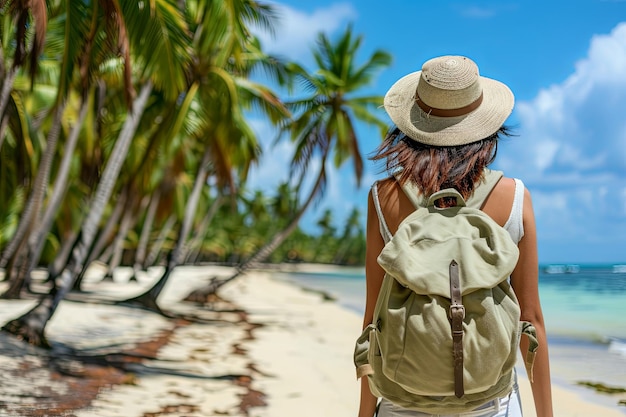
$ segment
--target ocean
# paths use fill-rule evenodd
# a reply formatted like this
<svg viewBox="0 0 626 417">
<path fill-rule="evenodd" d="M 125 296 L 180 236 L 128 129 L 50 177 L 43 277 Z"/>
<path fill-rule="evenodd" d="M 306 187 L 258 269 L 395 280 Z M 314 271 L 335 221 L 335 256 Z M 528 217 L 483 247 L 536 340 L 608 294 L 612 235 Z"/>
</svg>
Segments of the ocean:
<svg viewBox="0 0 626 417">
<path fill-rule="evenodd" d="M 594 401 L 616 407 L 617 398 L 596 393 L 589 388 L 581 386 L 580 382 L 598 383 L 613 387 L 626 388 L 626 265 L 564 265 L 542 265 L 539 276 L 539 290 L 548 335 L 553 383 L 565 386 Z M 359 314 L 363 314 L 365 295 L 365 277 L 363 268 L 344 268 L 340 267 L 326 272 L 280 274 L 282 278 L 302 287 L 329 294 L 341 305 Z M 626 407 L 619 408 L 626 412 Z"/>
</svg>

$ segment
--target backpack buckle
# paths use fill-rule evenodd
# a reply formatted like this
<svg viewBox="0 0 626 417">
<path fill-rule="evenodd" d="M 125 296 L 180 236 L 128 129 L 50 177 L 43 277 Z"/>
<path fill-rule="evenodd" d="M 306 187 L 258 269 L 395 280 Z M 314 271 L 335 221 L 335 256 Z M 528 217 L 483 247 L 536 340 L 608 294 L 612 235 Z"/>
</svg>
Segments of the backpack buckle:
<svg viewBox="0 0 626 417">
<path fill-rule="evenodd" d="M 453 304 L 450 306 L 449 313 L 449 318 L 452 319 L 452 317 L 456 315 L 456 312 L 461 311 L 462 317 L 462 319 L 465 319 L 466 314 L 464 305 L 460 304 Z"/>
</svg>

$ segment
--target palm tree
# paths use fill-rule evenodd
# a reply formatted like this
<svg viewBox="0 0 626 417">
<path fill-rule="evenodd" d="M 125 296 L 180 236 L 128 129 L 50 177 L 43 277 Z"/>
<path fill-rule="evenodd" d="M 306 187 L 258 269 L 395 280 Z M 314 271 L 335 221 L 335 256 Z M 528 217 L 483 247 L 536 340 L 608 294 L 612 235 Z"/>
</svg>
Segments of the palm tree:
<svg viewBox="0 0 626 417">
<path fill-rule="evenodd" d="M 356 96 L 358 92 L 370 84 L 375 73 L 390 64 L 391 58 L 387 52 L 377 50 L 360 66 L 355 61 L 362 41 L 361 37 L 353 37 L 352 30 L 349 26 L 339 39 L 333 44 L 324 33 L 319 35 L 317 47 L 313 53 L 318 69 L 313 75 L 294 63 L 291 67 L 307 93 L 307 97 L 287 103 L 295 116 L 281 127 L 296 145 L 291 167 L 293 177 L 298 178 L 297 189 L 301 191 L 303 182 L 308 178 L 312 160 L 319 159 L 319 170 L 316 175 L 311 189 L 291 219 L 290 223 L 252 256 L 239 266 L 233 275 L 223 280 L 213 280 L 209 285 L 190 294 L 186 299 L 200 301 L 208 294 L 213 294 L 218 288 L 265 259 L 295 230 L 302 216 L 314 201 L 322 196 L 325 188 L 327 167 L 331 157 L 335 167 L 339 167 L 349 160 L 354 164 L 356 181 L 359 185 L 363 171 L 363 159 L 359 149 L 355 126 L 357 120 L 377 126 L 384 132 L 387 128 L 386 123 L 369 111 L 382 103 L 382 97 L 376 95 L 368 96 Z"/>
<path fill-rule="evenodd" d="M 13 334 L 21 336 L 24 340 L 33 345 L 45 347 L 49 346 L 44 334 L 45 326 L 56 310 L 60 302 L 72 287 L 75 279 L 85 266 L 88 251 L 96 236 L 97 228 L 114 186 L 125 156 L 140 115 L 152 89 L 152 85 L 149 81 L 143 87 L 133 107 L 133 112 L 129 115 L 114 149 L 110 157 L 97 188 L 82 227 L 80 239 L 74 247 L 69 261 L 61 273 L 60 278 L 60 285 L 53 287 L 47 296 L 42 298 L 36 306 L 22 316 L 7 323 L 2 329 Z"/>
<path fill-rule="evenodd" d="M 20 268 L 18 275 L 14 276 L 15 268 L 8 268 L 8 275 L 13 278 L 13 284 L 4 296 L 9 297 L 18 297 L 23 283 L 39 260 L 44 242 L 67 189 L 66 185 L 71 163 L 81 127 L 87 115 L 91 82 L 94 78 L 95 68 L 99 68 L 103 63 L 99 60 L 94 62 L 93 56 L 97 55 L 106 59 L 118 54 L 124 57 L 123 74 L 130 74 L 129 46 L 124 21 L 120 19 L 120 10 L 116 0 L 102 0 L 92 3 L 90 10 L 86 4 L 65 2 L 64 6 L 59 9 L 65 13 L 53 16 L 50 26 L 52 33 L 51 45 L 46 51 L 51 57 L 64 56 L 60 68 L 54 115 L 49 132 L 45 150 L 38 168 L 36 179 L 15 234 L 0 258 L 0 267 L 4 266 L 10 257 L 13 264 Z M 64 153 L 46 210 L 43 210 L 43 203 L 60 133 L 62 118 L 76 68 L 81 75 L 79 114 L 63 149 Z M 103 30 L 108 37 L 119 40 L 113 51 L 109 51 L 110 43 L 103 44 L 102 36 L 98 36 Z M 127 103 L 134 93 L 132 84 L 129 76 L 124 76 Z M 105 9 L 100 13 L 99 4 Z"/>
<path fill-rule="evenodd" d="M 235 171 L 244 180 L 251 164 L 258 160 L 260 149 L 255 136 L 244 117 L 244 109 L 255 104 L 272 120 L 280 120 L 288 115 L 288 111 L 273 92 L 266 87 L 248 79 L 249 74 L 258 66 L 268 64 L 268 58 L 260 49 L 257 40 L 250 35 L 247 24 L 269 25 L 273 16 L 272 8 L 251 0 L 231 0 L 219 2 L 197 2 L 196 7 L 191 8 L 192 15 L 189 20 L 194 22 L 192 49 L 195 53 L 188 73 L 192 83 L 186 95 L 190 117 L 196 112 L 197 128 L 190 136 L 204 146 L 203 159 L 198 166 L 194 188 L 186 204 L 185 214 L 179 228 L 176 244 L 167 257 L 167 264 L 164 274 L 143 295 L 124 301 L 158 311 L 157 299 L 174 269 L 188 256 L 187 241 L 191 224 L 195 215 L 201 191 L 209 173 L 213 174 L 218 189 L 225 187 L 235 188 Z M 272 67 L 280 72 L 280 65 Z"/>
<path fill-rule="evenodd" d="M 141 7 L 136 2 L 125 2 L 121 10 L 132 41 L 136 41 L 137 50 L 145 55 L 137 55 L 145 58 L 149 78 L 142 80 L 141 91 L 133 102 L 132 109 L 127 116 L 121 131 L 108 160 L 90 204 L 88 212 L 81 229 L 80 239 L 74 247 L 69 261 L 61 273 L 59 286 L 53 286 L 49 293 L 32 309 L 20 317 L 6 324 L 2 329 L 20 336 L 29 343 L 40 346 L 48 346 L 44 332 L 47 323 L 54 313 L 59 303 L 71 288 L 75 279 L 85 266 L 88 250 L 96 236 L 97 229 L 127 154 L 138 124 L 154 86 L 162 87 L 163 94 L 176 99 L 181 90 L 176 91 L 176 86 L 184 84 L 184 76 L 183 69 L 187 61 L 187 38 L 186 23 L 171 1 L 155 0 Z M 154 42 L 149 50 L 143 49 L 147 42 Z M 144 31 L 148 31 L 152 36 L 146 38 Z M 164 75 L 169 77 L 166 82 Z"/>
</svg>

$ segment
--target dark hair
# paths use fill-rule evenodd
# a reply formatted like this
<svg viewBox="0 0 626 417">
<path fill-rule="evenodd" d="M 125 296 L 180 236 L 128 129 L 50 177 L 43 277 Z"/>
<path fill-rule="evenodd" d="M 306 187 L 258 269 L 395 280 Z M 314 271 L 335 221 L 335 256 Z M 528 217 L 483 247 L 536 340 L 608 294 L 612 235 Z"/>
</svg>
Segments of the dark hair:
<svg viewBox="0 0 626 417">
<path fill-rule="evenodd" d="M 503 125 L 497 132 L 482 140 L 459 146 L 431 146 L 416 141 L 408 137 L 396 127 L 392 128 L 370 159 L 375 161 L 386 160 L 386 171 L 395 175 L 401 185 L 408 181 L 415 182 L 423 194 L 427 196 L 442 189 L 449 188 L 455 188 L 466 199 L 472 194 L 476 183 L 482 178 L 484 168 L 490 164 L 495 159 L 497 152 L 497 143 L 501 136 L 512 136 L 510 129 Z"/>
</svg>

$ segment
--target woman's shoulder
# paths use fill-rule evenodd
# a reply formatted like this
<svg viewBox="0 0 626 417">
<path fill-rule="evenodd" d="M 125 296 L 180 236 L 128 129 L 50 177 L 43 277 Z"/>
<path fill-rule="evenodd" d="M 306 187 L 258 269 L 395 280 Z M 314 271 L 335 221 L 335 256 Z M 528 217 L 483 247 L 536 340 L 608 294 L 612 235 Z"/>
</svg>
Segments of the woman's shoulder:
<svg viewBox="0 0 626 417">
<path fill-rule="evenodd" d="M 514 202 L 516 197 L 516 193 L 520 192 L 527 193 L 523 184 L 518 182 L 515 178 L 507 177 L 503 176 L 493 188 L 483 205 L 482 210 L 495 220 L 501 225 L 505 224 L 509 218 L 512 212 Z M 520 190 L 518 190 L 518 186 L 524 187 Z"/>
<path fill-rule="evenodd" d="M 494 191 L 498 191 L 507 193 L 510 192 L 514 192 L 516 188 L 516 182 L 515 178 L 503 176 L 498 182 L 494 188 Z"/>
<path fill-rule="evenodd" d="M 394 233 L 398 225 L 406 216 L 415 211 L 415 207 L 406 194 L 405 191 L 395 177 L 392 176 L 375 181 L 371 191 L 375 191 L 375 196 L 378 200 L 380 208 L 392 233 Z M 370 198 L 374 193 L 370 192 Z"/>
<path fill-rule="evenodd" d="M 377 180 L 372 184 L 372 191 L 375 190 L 381 200 L 387 200 L 395 198 L 404 193 L 402 190 L 402 187 L 395 177 L 389 175 L 389 177 Z"/>
<path fill-rule="evenodd" d="M 385 178 L 376 180 L 372 185 L 371 190 L 376 192 L 379 196 L 384 196 L 385 199 L 394 194 L 402 190 L 402 189 L 395 177 L 391 176 Z"/>
<path fill-rule="evenodd" d="M 524 183 L 521 179 L 510 177 L 503 176 L 493 189 L 492 193 L 508 195 L 513 196 L 517 193 L 525 196 L 529 194 L 529 192 Z"/>
</svg>

